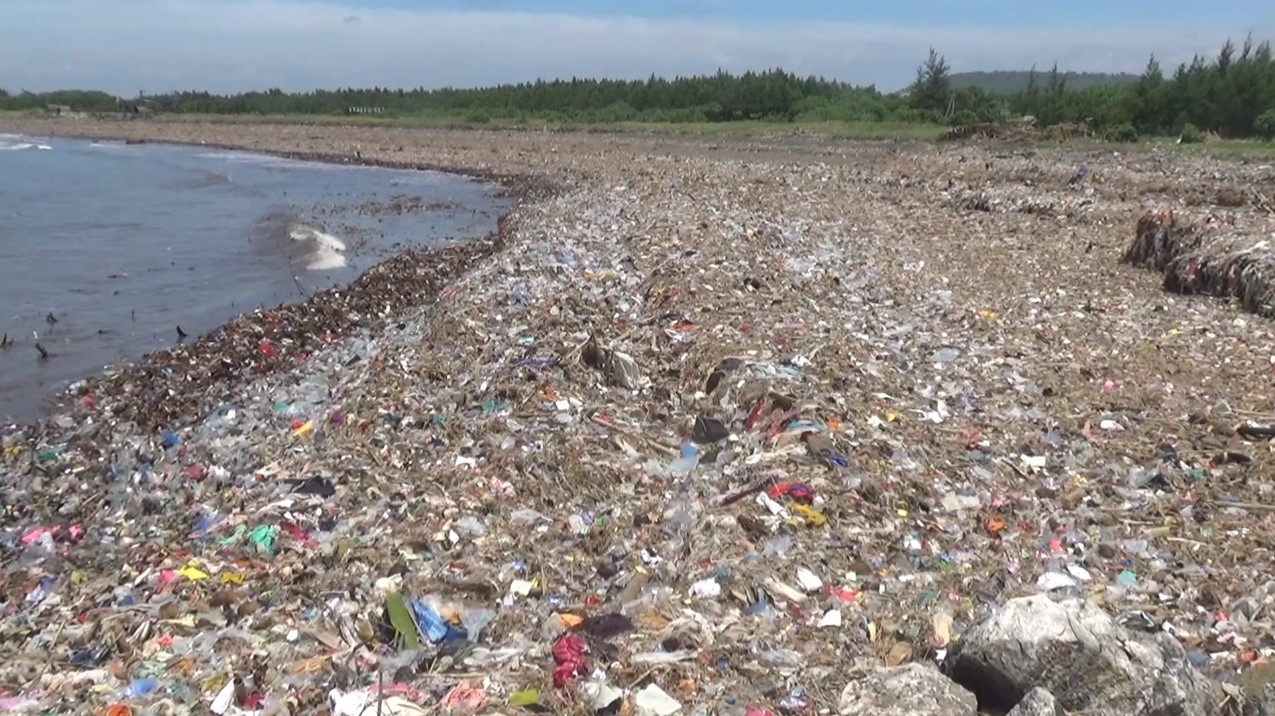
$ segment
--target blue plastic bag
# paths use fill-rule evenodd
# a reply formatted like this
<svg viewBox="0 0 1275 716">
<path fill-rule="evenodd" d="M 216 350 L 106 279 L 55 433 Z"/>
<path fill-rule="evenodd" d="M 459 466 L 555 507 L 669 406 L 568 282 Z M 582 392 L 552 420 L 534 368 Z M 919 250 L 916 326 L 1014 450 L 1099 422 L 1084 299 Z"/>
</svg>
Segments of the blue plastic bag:
<svg viewBox="0 0 1275 716">
<path fill-rule="evenodd" d="M 434 644 L 468 639 L 468 635 L 466 629 L 457 627 L 444 620 L 427 601 L 413 598 L 409 603 L 411 609 L 419 631 L 428 641 Z"/>
</svg>

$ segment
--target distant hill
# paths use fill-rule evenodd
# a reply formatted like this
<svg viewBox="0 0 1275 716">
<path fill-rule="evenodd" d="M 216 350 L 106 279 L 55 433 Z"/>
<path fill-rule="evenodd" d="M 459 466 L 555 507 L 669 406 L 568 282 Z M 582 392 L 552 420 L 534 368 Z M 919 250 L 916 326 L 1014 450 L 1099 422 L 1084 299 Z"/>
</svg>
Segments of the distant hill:
<svg viewBox="0 0 1275 716">
<path fill-rule="evenodd" d="M 952 88 L 977 87 L 991 94 L 1014 94 L 1026 88 L 1031 75 L 1030 71 L 978 71 L 954 73 L 950 75 Z M 1139 79 L 1137 75 L 1125 73 L 1088 73 L 1066 72 L 1066 88 L 1071 89 L 1081 89 L 1093 86 L 1120 85 L 1130 84 Z M 1038 84 L 1043 86 L 1050 70 L 1036 70 Z"/>
</svg>

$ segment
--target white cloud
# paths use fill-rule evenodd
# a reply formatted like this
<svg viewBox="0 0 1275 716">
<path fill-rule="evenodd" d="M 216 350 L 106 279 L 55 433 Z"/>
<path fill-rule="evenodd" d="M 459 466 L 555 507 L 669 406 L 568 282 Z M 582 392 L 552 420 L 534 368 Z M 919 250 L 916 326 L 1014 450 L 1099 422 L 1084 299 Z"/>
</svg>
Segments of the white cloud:
<svg viewBox="0 0 1275 716">
<path fill-rule="evenodd" d="M 709 20 L 610 18 L 489 11 L 458 12 L 375 9 L 350 3 L 279 0 L 3 0 L 5 20 L 0 25 L 0 88 L 37 90 L 92 86 L 123 94 L 193 88 L 222 92 L 278 86 L 289 90 L 344 86 L 467 86 L 565 76 L 638 77 L 712 72 L 720 66 L 733 71 L 779 66 L 804 74 L 821 74 L 892 90 L 907 83 L 931 44 L 943 52 L 954 69 L 1016 69 L 1053 64 L 1080 71 L 1140 71 L 1153 51 L 1167 69 L 1197 53 L 1212 55 L 1227 36 L 1269 36 L 1274 27 L 1155 26 L 1080 28 L 997 28 L 801 22 L 749 24 Z"/>
</svg>

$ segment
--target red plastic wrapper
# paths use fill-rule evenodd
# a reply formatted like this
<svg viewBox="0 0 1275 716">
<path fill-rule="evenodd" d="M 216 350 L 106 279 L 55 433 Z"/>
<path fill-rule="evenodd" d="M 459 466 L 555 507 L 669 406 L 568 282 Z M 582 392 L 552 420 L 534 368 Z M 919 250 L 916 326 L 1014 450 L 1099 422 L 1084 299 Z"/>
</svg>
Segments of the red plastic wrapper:
<svg viewBox="0 0 1275 716">
<path fill-rule="evenodd" d="M 587 656 L 589 649 L 587 642 L 581 637 L 577 635 L 566 635 L 557 641 L 552 648 L 552 654 L 556 665 L 553 671 L 553 680 L 555 687 L 562 688 L 573 678 L 580 675 L 587 670 Z"/>
</svg>

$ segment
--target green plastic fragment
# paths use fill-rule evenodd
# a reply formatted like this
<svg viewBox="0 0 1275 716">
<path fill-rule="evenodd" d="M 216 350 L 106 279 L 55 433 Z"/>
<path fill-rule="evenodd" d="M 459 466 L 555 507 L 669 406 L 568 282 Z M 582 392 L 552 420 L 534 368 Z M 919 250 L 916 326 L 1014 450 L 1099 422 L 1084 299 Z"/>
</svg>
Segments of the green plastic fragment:
<svg viewBox="0 0 1275 716">
<path fill-rule="evenodd" d="M 419 635 L 416 624 L 401 593 L 391 592 L 386 596 L 385 605 L 390 621 L 396 632 L 396 641 L 402 648 L 411 649 L 418 649 L 420 645 Z"/>
<path fill-rule="evenodd" d="M 534 705 L 538 703 L 540 699 L 540 691 L 535 688 L 526 688 L 512 692 L 510 696 L 510 705 L 526 707 Z"/>
<path fill-rule="evenodd" d="M 249 537 L 251 544 L 260 552 L 270 555 L 274 554 L 277 539 L 278 527 L 271 525 L 260 525 L 253 530 Z"/>
<path fill-rule="evenodd" d="M 232 534 L 219 540 L 218 544 L 223 547 L 232 545 L 242 540 L 246 531 L 246 526 L 240 522 L 235 528 Z"/>
</svg>

